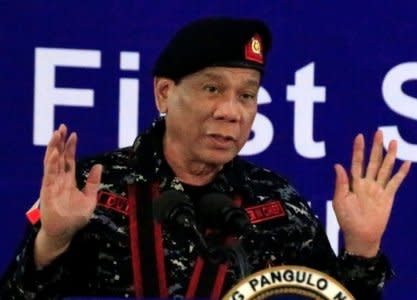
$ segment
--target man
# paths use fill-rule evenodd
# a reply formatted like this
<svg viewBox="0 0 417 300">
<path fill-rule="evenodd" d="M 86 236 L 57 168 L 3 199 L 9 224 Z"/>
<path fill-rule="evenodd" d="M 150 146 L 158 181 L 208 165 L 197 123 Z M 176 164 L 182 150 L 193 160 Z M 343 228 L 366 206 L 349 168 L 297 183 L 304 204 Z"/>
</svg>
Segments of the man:
<svg viewBox="0 0 417 300">
<path fill-rule="evenodd" d="M 285 264 L 304 265 L 326 272 L 342 282 L 359 299 L 370 299 L 379 297 L 384 281 L 392 274 L 387 261 L 379 249 L 396 191 L 409 171 L 410 163 L 405 161 L 395 175 L 391 176 L 396 154 L 396 142 L 392 141 L 384 158 L 381 132 L 376 132 L 367 169 L 363 169 L 364 157 L 364 137 L 358 134 L 354 142 L 350 180 L 342 165 L 335 165 L 336 179 L 333 205 L 345 239 L 345 250 L 340 257 L 335 257 L 323 229 L 306 204 L 286 180 L 267 170 L 259 168 L 237 157 L 238 153 L 248 139 L 257 108 L 257 97 L 271 40 L 269 29 L 261 21 L 224 18 L 210 18 L 191 23 L 177 33 L 159 57 L 154 70 L 154 91 L 157 108 L 165 116 L 156 121 L 150 130 L 138 137 L 133 146 L 75 164 L 76 133 L 67 136 L 67 127 L 63 124 L 54 133 L 47 147 L 44 162 L 44 173 L 40 195 L 40 222 L 35 225 L 15 263 L 2 282 L 1 295 L 6 299 L 53 299 L 70 295 L 98 295 L 130 297 L 204 297 L 219 298 L 245 275 L 271 266 Z M 275 213 L 269 218 L 251 218 L 251 225 L 241 233 L 230 232 L 216 223 L 208 224 L 206 213 L 212 209 L 210 205 L 197 209 L 196 224 L 181 227 L 176 220 L 166 225 L 164 217 L 155 220 L 152 211 L 168 190 L 176 190 L 189 197 L 187 203 L 177 200 L 188 209 L 199 206 L 202 198 L 215 192 L 231 197 L 235 206 L 240 206 L 250 213 L 256 207 L 273 205 Z M 226 257 L 217 261 L 210 254 L 210 249 L 223 249 Z M 176 203 L 173 195 L 170 203 Z"/>
</svg>

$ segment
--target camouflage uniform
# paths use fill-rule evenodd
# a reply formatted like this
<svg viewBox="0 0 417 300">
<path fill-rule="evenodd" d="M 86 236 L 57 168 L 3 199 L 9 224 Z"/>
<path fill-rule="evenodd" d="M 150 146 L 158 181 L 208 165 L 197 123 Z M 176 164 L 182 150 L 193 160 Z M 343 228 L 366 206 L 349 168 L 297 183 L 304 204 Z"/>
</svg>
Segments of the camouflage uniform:
<svg viewBox="0 0 417 300">
<path fill-rule="evenodd" d="M 378 298 L 386 278 L 390 276 L 391 272 L 385 257 L 381 254 L 371 260 L 344 254 L 336 258 L 320 224 L 308 206 L 286 180 L 265 169 L 259 168 L 236 157 L 222 169 L 212 183 L 203 189 L 224 193 L 231 196 L 240 195 L 244 208 L 265 203 L 270 200 L 278 200 L 285 211 L 285 215 L 251 225 L 251 229 L 238 238 L 237 247 L 242 250 L 246 272 L 251 273 L 272 266 L 285 264 L 302 265 L 323 271 L 342 281 L 358 299 L 369 299 Z M 132 203 L 128 202 L 127 206 L 118 210 L 99 203 L 89 224 L 76 235 L 68 251 L 59 257 L 50 265 L 41 270 L 35 270 L 33 260 L 33 243 L 39 224 L 33 227 L 23 248 L 3 280 L 0 292 L 2 299 L 54 299 L 69 295 L 108 295 L 122 297 L 135 297 L 134 292 L 131 243 L 132 230 L 128 212 Z M 173 189 L 184 191 L 184 186 L 175 176 L 163 158 L 161 141 L 165 127 L 164 120 L 158 120 L 146 134 L 138 137 L 133 146 L 83 161 L 78 164 L 78 180 L 81 187 L 90 167 L 97 162 L 104 165 L 101 190 L 119 196 L 124 199 L 128 199 L 128 187 L 135 184 L 144 186 L 157 183 L 158 191 Z M 190 288 L 190 278 L 194 275 L 197 258 L 199 254 L 194 241 L 187 233 L 162 226 L 163 251 L 167 297 L 182 299 Z M 223 294 L 241 278 L 242 269 L 237 262 L 229 262 L 221 289 Z M 142 274 L 142 281 L 150 280 L 146 273 Z M 214 296 L 209 294 L 187 294 L 196 296 Z M 150 261 L 142 261 L 142 267 L 147 265 Z M 145 251 L 152 246 L 141 247 Z M 200 195 L 206 191 L 197 191 Z M 191 193 L 186 187 L 185 192 Z M 150 210 L 144 213 L 150 215 Z"/>
</svg>

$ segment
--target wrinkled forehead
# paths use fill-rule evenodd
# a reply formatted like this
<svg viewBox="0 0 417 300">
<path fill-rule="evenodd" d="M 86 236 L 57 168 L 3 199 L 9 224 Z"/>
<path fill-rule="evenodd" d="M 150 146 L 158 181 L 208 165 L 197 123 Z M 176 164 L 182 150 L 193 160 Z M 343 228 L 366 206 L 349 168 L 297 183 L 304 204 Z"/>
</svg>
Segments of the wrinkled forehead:
<svg viewBox="0 0 417 300">
<path fill-rule="evenodd" d="M 246 68 L 226 67 L 208 67 L 194 73 L 188 75 L 184 77 L 181 81 L 197 80 L 204 81 L 211 81 L 221 83 L 231 82 L 238 83 L 245 86 L 256 88 L 260 87 L 261 75 L 260 71 L 253 69 Z"/>
</svg>

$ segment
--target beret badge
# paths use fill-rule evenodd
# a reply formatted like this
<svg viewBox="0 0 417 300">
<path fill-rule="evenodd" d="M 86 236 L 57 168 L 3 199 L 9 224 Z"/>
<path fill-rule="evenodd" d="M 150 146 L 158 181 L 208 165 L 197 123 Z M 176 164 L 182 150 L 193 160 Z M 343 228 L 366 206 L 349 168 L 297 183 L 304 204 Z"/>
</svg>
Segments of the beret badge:
<svg viewBox="0 0 417 300">
<path fill-rule="evenodd" d="M 262 42 L 260 37 L 259 34 L 255 34 L 248 42 L 245 46 L 245 59 L 247 60 L 254 61 L 258 63 L 263 64 Z"/>
</svg>

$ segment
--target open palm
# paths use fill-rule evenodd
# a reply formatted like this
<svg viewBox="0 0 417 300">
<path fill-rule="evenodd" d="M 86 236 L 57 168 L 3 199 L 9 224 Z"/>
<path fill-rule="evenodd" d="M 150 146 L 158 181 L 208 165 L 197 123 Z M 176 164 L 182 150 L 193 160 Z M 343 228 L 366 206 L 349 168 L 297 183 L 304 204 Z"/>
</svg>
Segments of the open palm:
<svg viewBox="0 0 417 300">
<path fill-rule="evenodd" d="M 351 178 L 349 178 L 345 169 L 339 164 L 335 165 L 336 177 L 335 191 L 333 200 L 333 204 L 338 222 L 344 234 L 345 244 L 346 250 L 352 253 L 363 256 L 371 257 L 377 254 L 380 245 L 381 239 L 387 225 L 391 211 L 396 192 L 410 169 L 410 162 L 404 162 L 396 174 L 392 176 L 392 172 L 396 157 L 397 147 L 396 141 L 390 141 L 387 153 L 384 158 L 383 151 L 383 136 L 381 131 L 377 131 L 375 134 L 369 161 L 366 170 L 364 170 L 364 156 L 365 144 L 363 135 L 359 134 L 354 140 L 351 171 Z"/>
<path fill-rule="evenodd" d="M 83 190 L 79 190 L 76 185 L 75 172 L 75 156 L 77 137 L 73 132 L 65 142 L 67 131 L 66 125 L 61 125 L 57 131 L 55 131 L 49 143 L 45 154 L 44 165 L 44 173 L 40 195 L 41 205 L 41 229 L 47 236 L 68 242 L 76 232 L 88 222 L 93 212 L 97 202 L 97 192 L 100 182 L 102 165 L 96 165 L 92 167 Z"/>
</svg>

